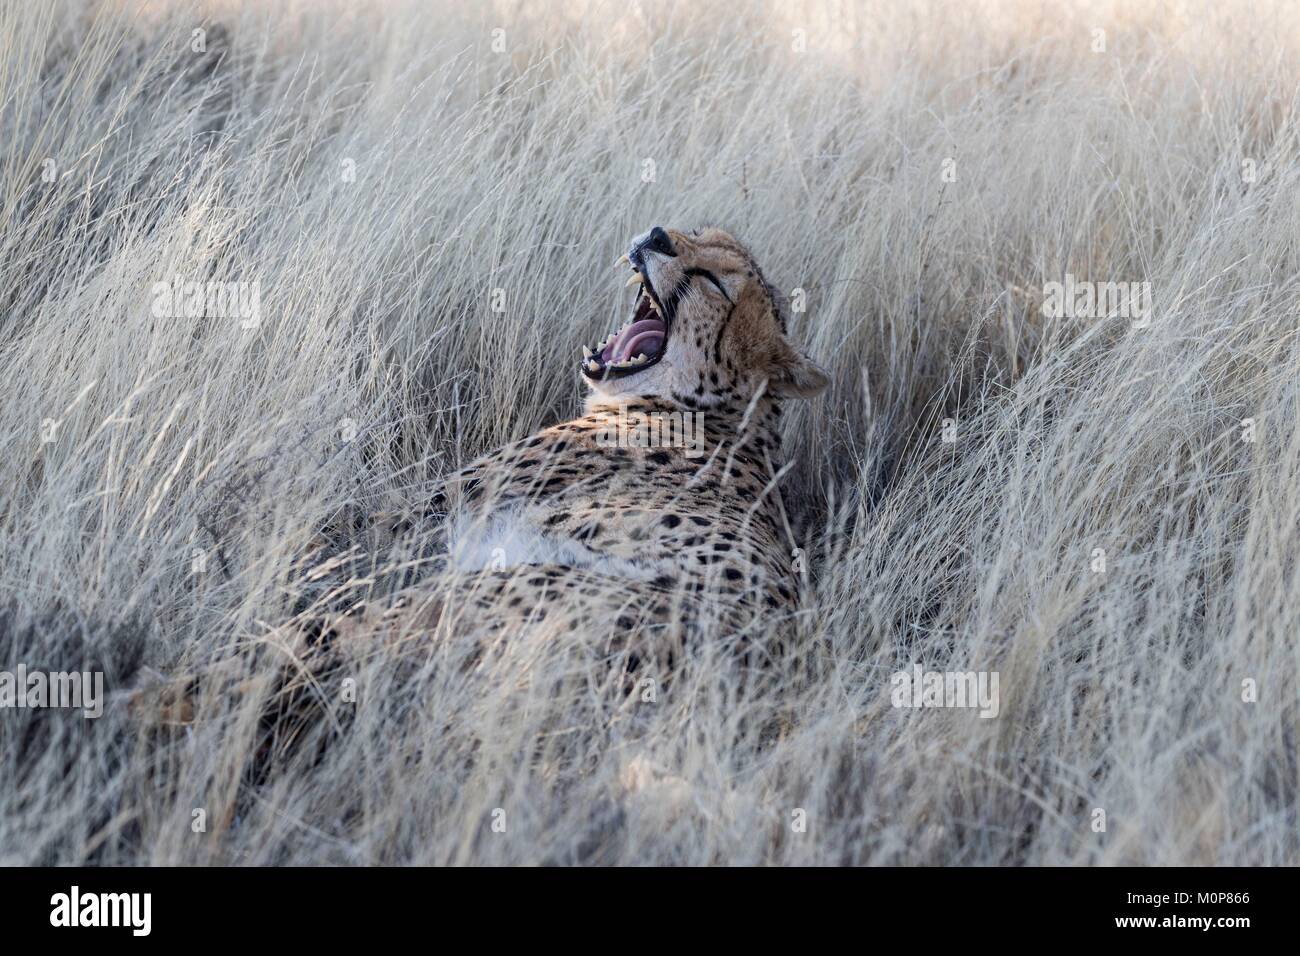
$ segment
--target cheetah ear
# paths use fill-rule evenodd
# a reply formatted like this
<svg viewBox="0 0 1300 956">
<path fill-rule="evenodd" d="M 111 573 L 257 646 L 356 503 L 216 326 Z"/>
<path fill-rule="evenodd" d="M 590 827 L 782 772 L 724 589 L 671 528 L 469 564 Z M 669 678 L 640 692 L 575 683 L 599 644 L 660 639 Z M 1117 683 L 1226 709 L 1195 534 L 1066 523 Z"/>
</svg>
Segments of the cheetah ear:
<svg viewBox="0 0 1300 956">
<path fill-rule="evenodd" d="M 782 340 L 776 359 L 768 367 L 768 389 L 774 396 L 785 398 L 813 398 L 829 385 L 829 374 L 810 359 Z"/>
</svg>

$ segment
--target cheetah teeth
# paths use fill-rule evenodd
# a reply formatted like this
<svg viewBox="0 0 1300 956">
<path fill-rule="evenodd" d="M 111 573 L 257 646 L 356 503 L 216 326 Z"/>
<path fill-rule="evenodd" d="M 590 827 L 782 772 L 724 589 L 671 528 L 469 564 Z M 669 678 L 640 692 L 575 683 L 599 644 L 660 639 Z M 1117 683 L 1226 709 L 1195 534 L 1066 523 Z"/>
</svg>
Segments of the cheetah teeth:
<svg viewBox="0 0 1300 956">
<path fill-rule="evenodd" d="M 629 278 L 626 284 L 628 287 L 640 284 L 644 282 L 644 278 L 640 272 L 634 272 Z"/>
<path fill-rule="evenodd" d="M 630 265 L 630 259 L 627 254 L 623 254 L 615 261 L 614 266 L 616 268 L 620 267 L 626 264 Z"/>
<path fill-rule="evenodd" d="M 640 353 L 632 359 L 611 363 L 610 367 L 615 368 L 628 368 L 637 367 L 642 365 L 649 361 L 648 357 L 644 353 Z"/>
</svg>

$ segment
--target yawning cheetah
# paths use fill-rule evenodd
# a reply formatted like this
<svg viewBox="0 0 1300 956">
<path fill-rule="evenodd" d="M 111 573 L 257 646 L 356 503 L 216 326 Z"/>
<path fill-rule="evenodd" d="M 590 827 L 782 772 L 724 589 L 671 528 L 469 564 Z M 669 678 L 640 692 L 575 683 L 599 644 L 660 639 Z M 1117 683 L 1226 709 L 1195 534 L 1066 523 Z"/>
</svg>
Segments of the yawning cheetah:
<svg viewBox="0 0 1300 956">
<path fill-rule="evenodd" d="M 582 354 L 581 371 L 590 390 L 584 415 L 501 448 L 449 477 L 428 508 L 431 524 L 448 530 L 441 570 L 379 601 L 347 601 L 348 609 L 314 620 L 308 611 L 283 632 L 293 660 L 302 647 L 291 642 L 297 633 L 328 653 L 314 660 L 315 676 L 297 667 L 264 677 L 280 689 L 271 698 L 277 727 L 337 666 L 399 647 L 476 665 L 489 647 L 527 649 L 557 636 L 623 662 L 623 675 L 653 658 L 669 663 L 693 637 L 721 638 L 762 654 L 797 601 L 792 539 L 777 486 L 784 464 L 778 431 L 783 400 L 813 396 L 827 385 L 827 374 L 788 344 L 782 311 L 750 254 L 732 236 L 713 228 L 688 235 L 656 227 L 634 241 L 624 258 L 639 289 L 632 315 L 625 326 Z M 249 690 L 241 660 L 231 675 L 211 667 L 137 694 L 132 708 L 155 723 L 190 723 L 202 688 Z"/>
<path fill-rule="evenodd" d="M 387 621 L 412 637 L 453 620 L 456 632 L 467 626 L 502 632 L 540 624 L 569 634 L 602 635 L 621 647 L 635 634 L 657 634 L 675 647 L 704 621 L 733 632 L 791 606 L 795 598 L 791 539 L 777 486 L 783 464 L 778 427 L 783 400 L 813 396 L 827 385 L 827 375 L 788 343 L 783 313 L 751 254 L 733 237 L 715 228 L 688 234 L 656 227 L 634 240 L 619 264 L 629 266 L 639 293 L 629 322 L 596 346 L 583 348 L 581 371 L 589 390 L 585 414 L 503 447 L 449 477 L 430 510 L 448 527 L 448 577 L 421 585 Z"/>
</svg>

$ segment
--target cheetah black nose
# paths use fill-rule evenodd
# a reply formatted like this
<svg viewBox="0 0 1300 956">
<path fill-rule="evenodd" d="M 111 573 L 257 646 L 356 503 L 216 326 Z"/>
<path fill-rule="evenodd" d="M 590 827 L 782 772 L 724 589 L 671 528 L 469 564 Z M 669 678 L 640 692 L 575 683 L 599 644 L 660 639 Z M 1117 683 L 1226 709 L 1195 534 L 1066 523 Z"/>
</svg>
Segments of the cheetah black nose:
<svg viewBox="0 0 1300 956">
<path fill-rule="evenodd" d="M 650 230 L 648 235 L 637 251 L 651 251 L 675 258 L 676 254 L 668 235 L 662 227 L 656 226 Z"/>
</svg>

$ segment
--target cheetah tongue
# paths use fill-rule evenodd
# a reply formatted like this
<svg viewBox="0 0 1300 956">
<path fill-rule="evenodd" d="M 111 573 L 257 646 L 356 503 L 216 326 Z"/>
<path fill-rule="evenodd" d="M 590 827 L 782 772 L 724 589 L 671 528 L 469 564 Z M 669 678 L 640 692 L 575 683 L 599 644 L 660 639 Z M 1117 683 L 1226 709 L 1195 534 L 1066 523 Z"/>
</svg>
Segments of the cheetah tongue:
<svg viewBox="0 0 1300 956">
<path fill-rule="evenodd" d="M 607 351 L 613 361 L 626 361 L 643 352 L 649 358 L 654 356 L 662 348 L 666 331 L 665 323 L 656 316 L 635 322 L 623 329 Z"/>
</svg>

